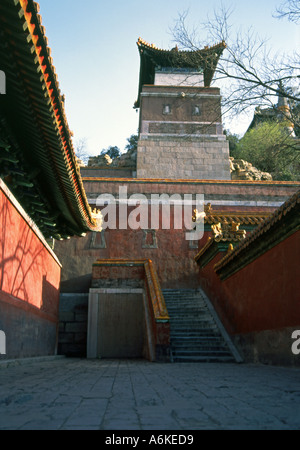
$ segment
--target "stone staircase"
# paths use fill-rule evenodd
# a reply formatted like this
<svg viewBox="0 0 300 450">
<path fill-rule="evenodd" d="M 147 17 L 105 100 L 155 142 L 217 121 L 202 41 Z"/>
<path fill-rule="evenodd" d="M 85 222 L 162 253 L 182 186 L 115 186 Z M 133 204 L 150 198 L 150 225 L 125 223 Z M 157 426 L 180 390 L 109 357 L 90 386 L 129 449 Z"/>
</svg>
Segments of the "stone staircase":
<svg viewBox="0 0 300 450">
<path fill-rule="evenodd" d="M 171 350 L 171 362 L 242 362 L 242 359 L 233 344 L 215 312 L 210 302 L 202 290 L 182 289 L 164 289 L 163 293 L 170 318 Z"/>
</svg>

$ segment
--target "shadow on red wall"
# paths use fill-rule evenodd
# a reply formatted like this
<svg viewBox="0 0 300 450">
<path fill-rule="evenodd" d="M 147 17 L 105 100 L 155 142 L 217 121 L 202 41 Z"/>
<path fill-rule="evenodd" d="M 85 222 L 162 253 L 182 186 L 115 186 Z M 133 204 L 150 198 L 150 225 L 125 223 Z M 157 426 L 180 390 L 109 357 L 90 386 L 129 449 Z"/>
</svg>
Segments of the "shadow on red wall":
<svg viewBox="0 0 300 450">
<path fill-rule="evenodd" d="M 5 293 L 40 310 L 57 316 L 59 296 L 60 272 L 61 267 L 58 261 L 53 254 L 42 237 L 34 229 L 35 225 L 26 217 L 12 197 L 8 198 L 4 192 L 0 189 L 0 291 Z"/>
</svg>

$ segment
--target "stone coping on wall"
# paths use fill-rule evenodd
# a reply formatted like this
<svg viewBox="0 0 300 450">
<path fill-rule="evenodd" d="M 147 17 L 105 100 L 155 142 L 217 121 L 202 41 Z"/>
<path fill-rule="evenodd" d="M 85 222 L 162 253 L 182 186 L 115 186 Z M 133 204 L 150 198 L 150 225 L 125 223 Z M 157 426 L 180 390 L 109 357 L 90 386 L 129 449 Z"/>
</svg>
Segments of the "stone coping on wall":
<svg viewBox="0 0 300 450">
<path fill-rule="evenodd" d="M 82 181 L 95 182 L 124 183 L 133 184 L 151 184 L 155 183 L 162 184 L 194 184 L 199 185 L 204 184 L 231 185 L 260 186 L 258 185 L 267 186 L 294 186 L 300 188 L 300 182 L 294 181 L 264 181 L 258 180 L 254 181 L 250 180 L 208 180 L 186 179 L 153 178 L 119 178 L 97 177 L 82 177 Z"/>
<path fill-rule="evenodd" d="M 126 288 L 121 287 L 117 288 L 90 288 L 89 293 L 93 293 L 110 294 L 121 294 L 119 293 L 126 294 L 141 294 L 145 291 L 141 288 Z"/>
</svg>

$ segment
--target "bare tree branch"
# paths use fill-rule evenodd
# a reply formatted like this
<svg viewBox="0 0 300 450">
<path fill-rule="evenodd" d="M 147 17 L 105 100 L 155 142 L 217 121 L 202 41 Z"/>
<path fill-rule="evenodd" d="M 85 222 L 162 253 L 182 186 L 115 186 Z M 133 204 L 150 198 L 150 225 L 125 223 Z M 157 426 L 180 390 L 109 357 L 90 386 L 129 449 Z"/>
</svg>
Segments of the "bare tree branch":
<svg viewBox="0 0 300 450">
<path fill-rule="evenodd" d="M 297 51 L 292 55 L 277 55 L 273 56 L 266 39 L 256 34 L 252 28 L 246 31 L 239 31 L 233 36 L 230 21 L 232 10 L 221 5 L 219 9 L 215 10 L 212 18 L 208 17 L 206 22 L 202 25 L 207 33 L 206 42 L 226 41 L 227 46 L 220 58 L 215 73 L 214 82 L 222 81 L 222 104 L 225 114 L 229 112 L 239 114 L 257 106 L 276 107 L 279 95 L 283 95 L 291 102 L 300 102 L 300 91 L 299 87 L 300 77 L 300 59 Z M 187 24 L 188 11 L 179 15 L 179 17 L 172 32 L 174 40 L 183 50 L 197 51 L 204 46 L 198 36 L 199 29 L 194 27 L 190 30 Z M 300 0 L 289 0 L 284 3 L 295 19 L 296 12 L 300 10 Z"/>
<path fill-rule="evenodd" d="M 285 0 L 276 10 L 276 14 L 274 14 L 274 17 L 281 19 L 286 18 L 290 21 L 296 23 L 298 23 L 300 19 L 300 1 L 298 0 Z"/>
</svg>

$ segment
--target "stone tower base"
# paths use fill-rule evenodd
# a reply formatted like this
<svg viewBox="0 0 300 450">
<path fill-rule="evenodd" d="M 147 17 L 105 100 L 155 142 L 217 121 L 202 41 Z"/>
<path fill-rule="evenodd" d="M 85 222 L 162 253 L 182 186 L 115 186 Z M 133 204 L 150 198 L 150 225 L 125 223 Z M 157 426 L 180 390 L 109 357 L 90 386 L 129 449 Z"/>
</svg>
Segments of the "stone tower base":
<svg viewBox="0 0 300 450">
<path fill-rule="evenodd" d="M 176 179 L 231 180 L 229 154 L 229 145 L 224 136 L 210 138 L 206 136 L 203 140 L 191 137 L 166 138 L 158 137 L 160 138 L 140 139 L 138 143 L 137 156 L 137 178 L 161 178 Z"/>
</svg>

